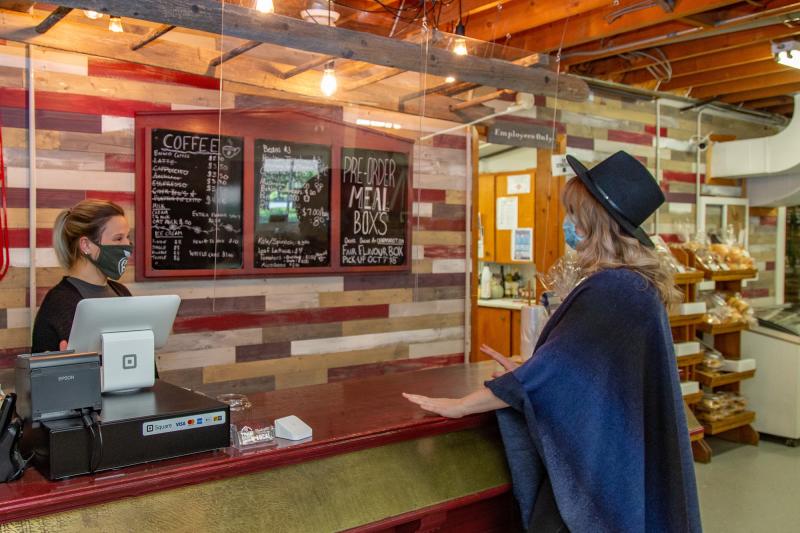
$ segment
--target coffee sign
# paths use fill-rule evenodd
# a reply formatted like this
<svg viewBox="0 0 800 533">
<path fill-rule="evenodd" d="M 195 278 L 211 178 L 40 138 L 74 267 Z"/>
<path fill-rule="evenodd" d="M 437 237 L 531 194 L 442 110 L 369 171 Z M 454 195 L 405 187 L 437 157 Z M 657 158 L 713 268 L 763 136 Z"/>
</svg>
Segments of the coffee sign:
<svg viewBox="0 0 800 533">
<path fill-rule="evenodd" d="M 489 143 L 522 147 L 539 148 L 551 148 L 554 143 L 553 129 L 547 126 L 526 123 L 506 121 L 497 121 L 489 127 L 488 138 Z"/>
</svg>

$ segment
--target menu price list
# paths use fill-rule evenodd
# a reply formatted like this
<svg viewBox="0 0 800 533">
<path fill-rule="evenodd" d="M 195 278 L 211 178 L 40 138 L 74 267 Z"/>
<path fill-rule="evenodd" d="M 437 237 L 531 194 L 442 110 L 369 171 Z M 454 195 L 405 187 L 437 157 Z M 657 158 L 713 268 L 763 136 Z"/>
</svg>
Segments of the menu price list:
<svg viewBox="0 0 800 533">
<path fill-rule="evenodd" d="M 406 262 L 408 164 L 408 154 L 394 152 L 346 148 L 342 151 L 341 200 L 341 266 L 403 266 Z"/>
<path fill-rule="evenodd" d="M 256 180 L 255 209 L 255 268 L 291 268 L 322 267 L 330 265 L 330 204 L 331 152 L 329 147 L 317 145 L 255 139 L 254 175 Z"/>
<path fill-rule="evenodd" d="M 242 268 L 242 190 L 244 159 L 242 138 L 153 128 L 151 137 L 152 145 L 151 172 L 151 267 L 156 270 L 226 269 Z"/>
</svg>

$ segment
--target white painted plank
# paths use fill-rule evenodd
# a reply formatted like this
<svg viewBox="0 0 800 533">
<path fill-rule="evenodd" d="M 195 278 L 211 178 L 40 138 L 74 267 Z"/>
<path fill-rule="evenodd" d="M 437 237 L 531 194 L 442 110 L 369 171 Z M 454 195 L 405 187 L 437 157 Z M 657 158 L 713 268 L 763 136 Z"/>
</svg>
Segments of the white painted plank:
<svg viewBox="0 0 800 533">
<path fill-rule="evenodd" d="M 103 115 L 101 118 L 102 122 L 101 123 L 102 133 L 133 130 L 135 122 L 133 117 L 122 117 Z"/>
<path fill-rule="evenodd" d="M 299 356 L 323 353 L 342 352 L 374 348 L 400 342 L 413 343 L 428 342 L 452 339 L 463 339 L 464 333 L 464 326 L 435 329 L 427 329 L 370 334 L 332 338 L 295 341 L 291 343 L 291 356 Z"/>
<path fill-rule="evenodd" d="M 52 248 L 36 248 L 36 259 L 37 267 L 58 267 L 59 265 L 55 252 Z M 10 248 L 10 263 L 12 267 L 30 267 L 30 252 L 28 248 Z"/>
<path fill-rule="evenodd" d="M 429 218 L 433 216 L 432 211 L 433 207 L 433 203 L 423 202 L 413 202 L 413 216 Z"/>
<path fill-rule="evenodd" d="M 134 192 L 135 173 L 67 170 L 42 169 L 37 171 L 37 188 L 63 189 L 70 190 L 84 190 L 88 187 L 94 190 L 125 192 Z M 28 188 L 30 183 L 27 168 L 9 167 L 7 173 L 8 187 Z"/>
<path fill-rule="evenodd" d="M 232 364 L 236 362 L 235 347 L 231 347 L 189 351 L 175 352 L 166 352 L 157 354 L 157 366 L 160 371 L 165 371 L 216 365 Z"/>
<path fill-rule="evenodd" d="M 84 76 L 88 75 L 88 55 L 67 53 L 41 48 L 36 48 L 34 55 L 34 70 L 74 74 Z M 26 48 L 3 46 L 0 49 L 0 66 L 22 69 L 26 69 Z"/>
<path fill-rule="evenodd" d="M 7 311 L 7 329 L 20 328 L 25 328 L 30 327 L 30 308 L 9 308 Z"/>
<path fill-rule="evenodd" d="M 320 306 L 319 301 L 319 293 L 314 292 L 310 293 L 284 294 L 278 295 L 269 294 L 266 298 L 265 310 L 269 311 L 273 311 L 295 309 L 300 309 L 317 308 Z"/>
<path fill-rule="evenodd" d="M 452 340 L 447 340 L 428 343 L 414 344 L 409 345 L 409 358 L 418 358 L 445 355 L 449 355 L 463 353 L 465 349 L 464 339 L 456 339 Z"/>
<path fill-rule="evenodd" d="M 190 351 L 205 350 L 220 348 L 234 347 L 238 345 L 261 344 L 263 340 L 262 328 L 253 328 L 251 329 L 241 329 L 179 334 L 171 334 L 166 345 L 158 351 L 166 353 Z M 224 316 L 220 316 L 220 320 L 224 320 Z"/>
<path fill-rule="evenodd" d="M 442 300 L 419 302 L 390 304 L 389 313 L 390 318 L 397 317 L 404 317 L 465 312 L 465 299 L 451 299 L 449 300 Z"/>
<path fill-rule="evenodd" d="M 432 262 L 432 271 L 434 274 L 441 273 L 462 273 L 466 272 L 466 259 L 434 259 Z"/>
</svg>

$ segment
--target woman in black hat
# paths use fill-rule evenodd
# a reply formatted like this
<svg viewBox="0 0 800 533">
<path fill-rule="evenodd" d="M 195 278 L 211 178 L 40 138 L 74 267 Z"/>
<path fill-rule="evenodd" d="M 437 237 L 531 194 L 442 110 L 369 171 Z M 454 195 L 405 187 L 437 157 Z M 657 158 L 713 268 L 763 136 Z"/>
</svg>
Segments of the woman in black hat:
<svg viewBox="0 0 800 533">
<path fill-rule="evenodd" d="M 654 252 L 652 242 L 640 226 L 665 201 L 662 191 L 644 166 L 628 154 L 620 151 L 589 170 L 569 155 L 568 160 L 579 178 L 568 181 L 562 199 L 568 214 L 563 224 L 568 244 L 576 248 L 578 264 L 586 276 L 548 320 L 531 358 L 521 367 L 486 346 L 481 349 L 502 364 L 507 372 L 465 398 L 451 399 L 404 395 L 425 410 L 451 418 L 496 409 L 524 528 L 538 532 L 693 532 L 701 530 L 692 457 L 666 306 L 679 299 L 671 275 Z"/>
</svg>

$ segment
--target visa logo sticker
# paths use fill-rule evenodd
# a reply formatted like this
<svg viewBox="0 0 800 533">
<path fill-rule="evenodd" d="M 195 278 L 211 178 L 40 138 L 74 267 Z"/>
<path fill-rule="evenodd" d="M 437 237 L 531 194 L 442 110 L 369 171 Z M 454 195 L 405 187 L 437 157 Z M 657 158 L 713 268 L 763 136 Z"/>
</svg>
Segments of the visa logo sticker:
<svg viewBox="0 0 800 533">
<path fill-rule="evenodd" d="M 142 424 L 142 436 L 148 436 L 186 430 L 195 429 L 199 426 L 207 426 L 220 425 L 226 423 L 226 415 L 224 411 L 219 411 L 200 416 L 196 415 L 184 417 L 179 417 L 155 421 L 149 421 Z"/>
</svg>

